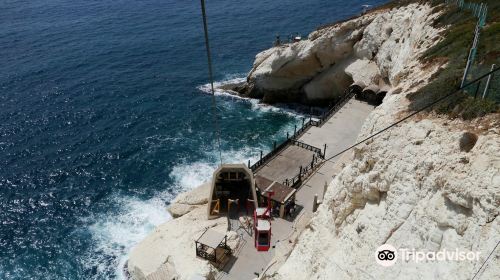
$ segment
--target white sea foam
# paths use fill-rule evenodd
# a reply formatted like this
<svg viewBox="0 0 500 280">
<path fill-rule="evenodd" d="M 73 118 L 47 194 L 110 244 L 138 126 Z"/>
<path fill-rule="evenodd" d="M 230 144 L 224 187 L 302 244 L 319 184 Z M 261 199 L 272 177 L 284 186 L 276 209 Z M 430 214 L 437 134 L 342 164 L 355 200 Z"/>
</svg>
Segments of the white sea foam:
<svg viewBox="0 0 500 280">
<path fill-rule="evenodd" d="M 86 256 L 85 266 L 90 269 L 96 269 L 98 275 L 108 277 L 111 272 L 119 279 L 125 279 L 123 268 L 132 247 L 143 239 L 157 226 L 172 218 L 166 209 L 169 202 L 179 193 L 196 187 L 208 180 L 218 164 L 215 152 L 206 152 L 205 160 L 180 163 L 174 167 L 170 174 L 173 180 L 173 190 L 166 191 L 157 194 L 154 198 L 147 200 L 126 196 L 118 196 L 112 199 L 113 203 L 119 207 L 114 213 L 94 217 L 97 221 L 88 228 L 92 236 L 94 245 L 93 251 Z M 223 152 L 223 160 L 228 163 L 243 163 L 250 159 L 254 161 L 258 158 L 251 148 L 246 147 L 239 150 L 231 150 Z M 115 271 L 109 271 L 110 267 L 115 267 Z"/>
<path fill-rule="evenodd" d="M 198 161 L 191 163 L 184 163 L 174 166 L 170 175 L 173 178 L 176 185 L 176 189 L 179 189 L 180 191 L 184 191 L 192 189 L 200 185 L 210 179 L 210 175 L 216 167 L 215 163 L 207 161 Z"/>
<path fill-rule="evenodd" d="M 97 269 L 97 274 L 108 278 L 110 273 L 114 273 L 118 279 L 125 279 L 123 268 L 132 247 L 143 239 L 157 226 L 172 218 L 166 209 L 171 200 L 179 193 L 192 189 L 209 180 L 219 163 L 217 151 L 207 151 L 202 160 L 191 162 L 187 160 L 179 162 L 171 171 L 170 176 L 173 182 L 169 189 L 156 194 L 153 198 L 148 200 L 127 196 L 118 196 L 111 200 L 119 209 L 113 213 L 108 213 L 95 217 L 96 222 L 89 227 L 94 243 L 95 249 L 85 257 L 88 268 Z M 260 155 L 259 151 L 268 152 L 269 146 L 262 144 L 257 147 L 250 147 L 246 146 L 236 150 L 223 150 L 222 158 L 224 163 L 239 163 L 256 162 Z M 275 112 L 289 114 L 298 120 L 302 116 L 286 106 L 279 107 L 262 104 L 257 99 L 246 99 L 235 96 L 218 89 L 216 94 L 225 95 L 251 103 L 255 112 L 260 113 Z M 294 122 L 290 122 L 275 134 L 275 139 L 282 138 L 286 131 L 293 132 Z M 219 83 L 233 83 L 245 78 L 231 78 Z M 209 85 L 202 85 L 199 90 L 207 90 Z M 155 141 L 161 142 L 166 139 L 147 139 Z M 109 271 L 110 267 L 114 267 L 116 271 Z"/>
<path fill-rule="evenodd" d="M 214 170 L 216 169 L 219 163 L 218 158 L 218 153 L 214 151 L 210 152 L 206 152 L 206 156 L 204 160 L 189 163 L 185 161 L 174 166 L 170 175 L 174 179 L 175 189 L 180 192 L 192 189 L 202 184 L 210 179 Z M 222 154 L 222 159 L 224 163 L 247 163 L 248 159 L 255 163 L 259 154 L 255 152 L 260 148 L 244 147 L 238 150 L 225 150 Z M 263 145 L 260 149 L 267 150 Z"/>
<path fill-rule="evenodd" d="M 94 224 L 89 227 L 89 230 L 92 235 L 93 241 L 95 247 L 93 251 L 87 258 L 85 264 L 90 268 L 96 268 L 97 274 L 107 278 L 114 271 L 109 271 L 110 267 L 115 267 L 114 273 L 118 279 L 125 279 L 123 268 L 128 256 L 130 249 L 138 242 L 143 239 L 157 226 L 171 219 L 171 215 L 167 212 L 164 199 L 173 199 L 165 197 L 160 198 L 156 197 L 149 200 L 143 200 L 132 197 L 121 196 L 112 199 L 114 204 L 118 206 L 118 210 L 114 213 L 100 216 Z"/>
<path fill-rule="evenodd" d="M 272 105 L 261 103 L 259 99 L 242 97 L 234 94 L 236 93 L 230 90 L 225 90 L 219 87 L 224 85 L 242 83 L 247 79 L 243 76 L 239 76 L 243 74 L 232 74 L 234 75 L 229 75 L 224 79 L 220 81 L 214 81 L 214 87 L 215 95 L 219 96 L 235 101 L 239 100 L 249 102 L 251 105 L 252 110 L 261 113 L 275 112 L 288 114 L 288 115 L 299 118 L 304 116 L 303 114 L 299 113 L 295 110 L 290 105 L 286 104 L 276 104 Z M 210 95 L 211 93 L 210 83 L 208 83 L 197 87 L 199 90 Z"/>
<path fill-rule="evenodd" d="M 229 91 L 221 89 L 220 87 L 224 85 L 232 84 L 236 84 L 244 82 L 246 78 L 240 74 L 232 74 L 234 75 L 229 75 L 225 77 L 222 81 L 214 81 L 214 90 L 216 95 L 219 95 L 232 97 L 242 99 L 247 99 L 233 94 Z M 208 83 L 197 87 L 199 88 L 198 89 L 205 93 L 210 94 L 211 94 L 211 87 L 210 83 Z"/>
</svg>

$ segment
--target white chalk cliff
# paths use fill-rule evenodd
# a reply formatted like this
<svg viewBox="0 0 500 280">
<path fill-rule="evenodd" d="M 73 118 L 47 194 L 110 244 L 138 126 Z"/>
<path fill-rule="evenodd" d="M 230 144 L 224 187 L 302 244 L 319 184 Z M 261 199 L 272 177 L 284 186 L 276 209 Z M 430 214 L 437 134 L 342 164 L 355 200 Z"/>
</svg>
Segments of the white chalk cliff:
<svg viewBox="0 0 500 280">
<path fill-rule="evenodd" d="M 472 121 L 451 120 L 428 113 L 423 113 L 354 149 L 345 167 L 330 184 L 322 204 L 302 233 L 297 235 L 297 242 L 293 248 L 280 251 L 277 262 L 261 278 L 270 279 L 470 279 L 500 239 L 500 222 L 498 218 L 500 202 L 500 116 L 496 114 Z M 429 5 L 412 4 L 389 10 L 378 10 L 357 18 L 320 29 L 310 34 L 307 40 L 275 47 L 258 54 L 247 80 L 247 86 L 239 91 L 247 96 L 260 97 L 269 102 L 292 100 L 312 102 L 332 99 L 344 92 L 345 88 L 354 82 L 391 88 L 383 103 L 371 113 L 363 127 L 359 140 L 408 114 L 408 102 L 406 95 L 424 85 L 441 65 L 422 65 L 418 59 L 423 52 L 441 39 L 440 32 L 433 27 L 432 22 L 438 15 Z M 132 250 L 128 264 L 128 271 L 133 279 L 189 279 L 194 275 L 213 276 L 216 270 L 206 262 L 195 257 L 193 240 L 197 238 L 206 226 L 225 231 L 225 219 L 206 220 L 207 188 L 202 186 L 194 191 L 180 196 L 175 200 L 170 209 L 174 219 L 161 226 Z M 480 252 L 480 262 L 466 262 L 397 263 L 390 267 L 379 266 L 375 261 L 375 250 L 385 242 L 399 248 L 413 248 L 417 250 L 467 250 Z M 496 250 L 479 275 L 479 279 L 500 279 L 500 249 Z"/>
<path fill-rule="evenodd" d="M 352 163 L 346 166 L 330 185 L 323 203 L 284 264 L 278 271 L 265 277 L 271 279 L 471 279 L 474 274 L 500 239 L 500 222 L 498 218 L 500 199 L 500 124 L 498 116 L 473 122 L 452 121 L 426 116 L 421 120 L 406 122 L 356 149 L 352 157 Z M 480 252 L 480 262 L 457 261 L 424 263 L 397 263 L 391 267 L 382 267 L 375 262 L 375 251 L 380 245 L 388 243 L 397 248 L 413 249 L 424 251 L 457 250 Z M 405 101 L 404 95 L 394 95 L 387 98 L 382 106 L 376 109 L 365 124 L 361 138 L 395 121 Z M 500 253 L 497 249 L 481 273 L 480 279 L 500 279 Z M 465 131 L 474 131 L 479 138 L 469 153 L 460 149 L 460 142 Z"/>
<path fill-rule="evenodd" d="M 350 162 L 331 183 L 322 204 L 282 266 L 266 274 L 262 279 L 471 279 L 500 240 L 500 222 L 498 218 L 500 203 L 500 118 L 498 114 L 473 121 L 452 120 L 427 113 L 423 113 L 354 149 Z M 396 121 L 407 113 L 408 103 L 406 95 L 425 83 L 440 65 L 422 66 L 417 59 L 421 52 L 433 44 L 438 33 L 430 24 L 434 16 L 429 6 L 412 5 L 372 15 L 370 22 L 364 29 L 363 38 L 354 45 L 358 58 L 345 69 L 350 76 L 365 83 L 376 83 L 379 78 L 386 79 L 393 88 L 382 104 L 371 113 L 364 125 L 360 140 Z M 376 248 L 387 243 L 395 247 L 425 251 L 455 250 L 480 252 L 479 261 L 439 261 L 424 263 L 397 263 L 389 268 L 381 266 L 375 262 Z M 500 279 L 500 251 L 498 247 L 478 275 L 478 279 Z"/>
<path fill-rule="evenodd" d="M 263 98 L 264 102 L 289 101 L 316 102 L 333 99 L 343 94 L 347 86 L 354 82 L 362 82 L 367 86 L 373 84 L 379 86 L 386 85 L 397 86 L 402 78 L 408 73 L 408 63 L 421 49 L 426 49 L 438 39 L 438 34 L 431 24 L 437 15 L 431 12 L 430 6 L 412 4 L 403 8 L 387 11 L 376 11 L 357 18 L 312 32 L 306 40 L 291 44 L 286 44 L 263 51 L 257 55 L 253 67 L 248 76 L 246 88 L 239 91 L 247 96 Z"/>
</svg>

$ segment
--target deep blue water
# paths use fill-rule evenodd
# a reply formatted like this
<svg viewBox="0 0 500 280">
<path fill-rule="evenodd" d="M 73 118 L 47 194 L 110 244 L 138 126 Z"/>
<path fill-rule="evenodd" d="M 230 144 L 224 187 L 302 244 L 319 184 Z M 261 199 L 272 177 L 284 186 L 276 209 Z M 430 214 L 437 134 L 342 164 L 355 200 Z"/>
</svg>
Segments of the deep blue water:
<svg viewBox="0 0 500 280">
<path fill-rule="evenodd" d="M 68 0 L 1 0 L 0 8 L 0 279 L 105 279 L 122 277 L 121 268 L 131 247 L 157 225 L 169 219 L 166 206 L 176 193 L 194 187 L 208 178 L 217 163 L 209 98 L 199 88 L 208 82 L 199 1 L 147 0 L 143 1 L 107 0 L 72 1 Z M 319 25 L 349 17 L 361 11 L 361 4 L 376 4 L 386 1 L 374 0 L 242 1 L 207 0 L 216 81 L 243 77 L 250 69 L 255 54 L 271 45 L 275 34 L 301 33 L 305 35 Z M 260 150 L 269 151 L 273 140 L 281 140 L 301 117 L 287 110 L 262 106 L 256 102 L 219 95 L 217 99 L 222 134 L 223 158 L 224 162 L 243 162 L 257 158 Z"/>
</svg>

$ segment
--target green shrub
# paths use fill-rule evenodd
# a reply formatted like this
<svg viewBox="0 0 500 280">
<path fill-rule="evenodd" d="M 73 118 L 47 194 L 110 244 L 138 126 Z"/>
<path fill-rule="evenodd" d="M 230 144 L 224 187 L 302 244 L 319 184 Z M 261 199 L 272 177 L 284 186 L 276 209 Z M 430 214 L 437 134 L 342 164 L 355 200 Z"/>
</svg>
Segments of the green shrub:
<svg viewBox="0 0 500 280">
<path fill-rule="evenodd" d="M 433 47 L 426 51 L 421 58 L 422 63 L 431 63 L 438 60 L 447 62 L 446 68 L 442 69 L 433 77 L 429 83 L 413 94 L 408 95 L 411 110 L 417 110 L 437 100 L 459 88 L 474 35 L 474 31 L 477 20 L 469 11 L 459 9 L 454 5 L 438 5 L 435 9 L 445 9 L 442 15 L 435 20 L 434 26 L 438 28 L 448 26 L 444 34 L 444 39 Z M 453 117 L 460 117 L 466 119 L 470 119 L 499 111 L 499 106 L 495 103 L 500 101 L 500 95 L 498 87 L 500 83 L 500 72 L 493 79 L 489 89 L 488 99 L 475 98 L 471 97 L 477 92 L 480 97 L 484 89 L 485 79 L 477 90 L 476 85 L 472 85 L 462 92 L 449 97 L 430 109 L 442 114 L 447 114 Z M 480 2 L 488 4 L 488 10 L 487 25 L 481 30 L 476 59 L 468 77 L 469 81 L 489 71 L 492 63 L 500 64 L 499 58 L 500 54 L 500 1 L 494 0 L 473 1 L 469 2 Z M 434 4 L 445 1 L 430 1 Z"/>
</svg>

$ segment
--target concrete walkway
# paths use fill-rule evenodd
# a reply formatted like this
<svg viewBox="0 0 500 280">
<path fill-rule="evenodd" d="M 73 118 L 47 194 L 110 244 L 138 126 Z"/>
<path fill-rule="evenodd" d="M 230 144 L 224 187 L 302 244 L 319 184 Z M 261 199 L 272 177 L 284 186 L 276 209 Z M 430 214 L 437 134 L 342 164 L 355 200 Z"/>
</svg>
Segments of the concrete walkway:
<svg viewBox="0 0 500 280">
<path fill-rule="evenodd" d="M 327 145 L 326 154 L 327 158 L 337 153 L 354 144 L 365 120 L 374 107 L 366 103 L 353 98 L 347 103 L 321 127 L 311 127 L 299 140 L 313 146 L 320 147 Z M 313 200 L 316 193 L 318 197 L 321 200 L 324 194 L 324 185 L 330 183 L 334 177 L 341 169 L 336 164 L 342 156 L 340 156 L 325 162 L 312 176 L 305 181 L 298 191 L 296 197 L 296 202 L 304 207 L 304 210 L 312 212 Z"/>
<path fill-rule="evenodd" d="M 374 108 L 373 106 L 361 101 L 352 98 L 335 114 L 326 122 L 320 127 L 312 127 L 301 136 L 299 140 L 310 145 L 323 149 L 324 144 L 327 144 L 326 155 L 327 158 L 332 155 L 341 151 L 354 143 L 360 131 L 365 120 Z"/>
<path fill-rule="evenodd" d="M 365 120 L 374 107 L 358 100 L 350 99 L 342 108 L 320 127 L 312 127 L 301 136 L 298 140 L 321 149 L 327 143 L 326 158 L 354 144 Z M 233 262 L 228 264 L 224 270 L 218 275 L 217 279 L 243 280 L 256 278 L 263 271 L 274 256 L 275 249 L 271 248 L 268 252 L 257 252 L 254 246 L 253 236 L 242 229 L 237 231 L 242 236 L 243 240 L 240 247 L 236 250 Z M 316 193 L 321 200 L 323 196 L 324 188 L 342 168 L 341 163 L 348 161 L 348 153 L 323 163 L 302 185 L 296 193 L 296 202 L 309 217 L 312 213 L 313 197 Z M 265 166 L 259 174 L 274 179 L 283 179 L 292 177 L 298 173 L 295 167 L 306 164 L 311 161 L 312 152 L 292 145 Z M 288 242 L 287 238 L 293 230 L 294 221 L 288 221 L 276 217 L 272 222 L 272 237 L 271 244 L 275 245 L 279 242 Z"/>
<path fill-rule="evenodd" d="M 287 238 L 292 230 L 293 222 L 279 218 L 274 218 L 272 221 L 272 237 L 270 250 L 266 252 L 262 251 L 261 252 L 257 251 L 254 245 L 254 237 L 248 232 L 241 228 L 235 231 L 243 238 L 238 247 L 235 251 L 233 260 L 228 263 L 216 278 L 216 279 L 247 280 L 253 279 L 262 273 L 274 256 L 275 250 L 274 246 L 279 242 L 286 242 Z"/>
</svg>

